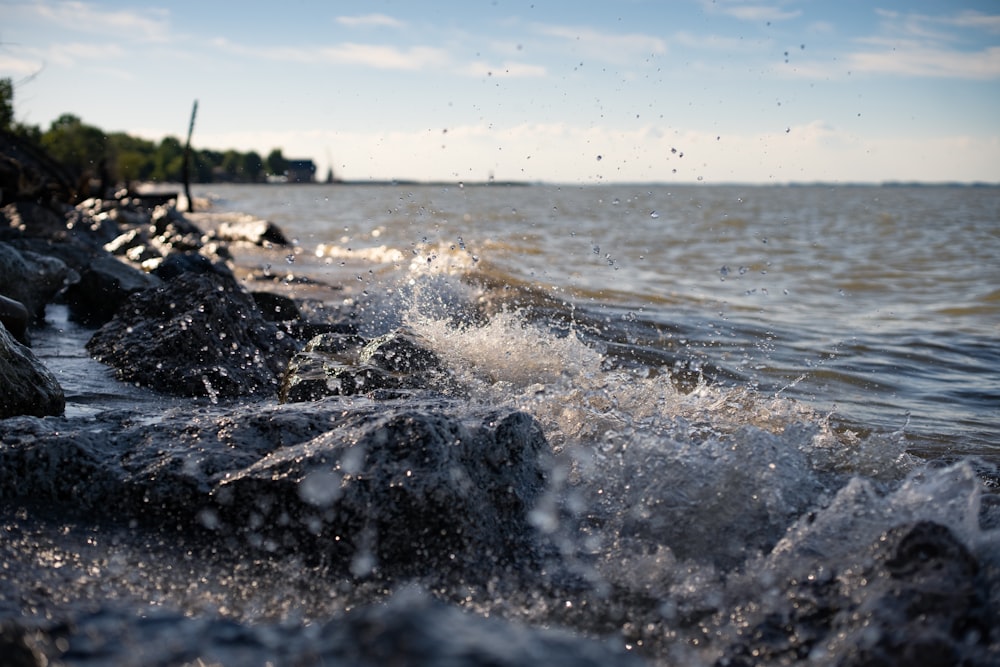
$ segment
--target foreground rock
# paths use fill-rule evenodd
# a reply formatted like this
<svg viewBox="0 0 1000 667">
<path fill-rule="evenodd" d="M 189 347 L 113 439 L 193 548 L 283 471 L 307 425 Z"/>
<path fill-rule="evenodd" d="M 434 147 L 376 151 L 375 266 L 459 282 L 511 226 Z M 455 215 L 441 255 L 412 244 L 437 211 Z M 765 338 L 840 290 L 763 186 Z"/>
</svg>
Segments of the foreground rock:
<svg viewBox="0 0 1000 667">
<path fill-rule="evenodd" d="M 359 397 L 271 407 L 181 409 L 161 415 L 154 423 L 121 413 L 105 413 L 94 419 L 39 420 L 28 418 L 7 421 L 0 446 L 0 498 L 59 503 L 71 498 L 71 507 L 101 514 L 112 508 L 115 517 L 167 523 L 226 537 L 237 551 L 295 552 L 356 576 L 463 572 L 469 577 L 506 563 L 530 562 L 532 551 L 528 513 L 543 490 L 546 441 L 536 421 L 526 414 L 509 410 L 479 408 L 431 397 L 381 402 Z"/>
<path fill-rule="evenodd" d="M 306 627 L 287 624 L 247 626 L 219 618 L 189 618 L 181 614 L 154 610 L 137 619 L 114 608 L 81 614 L 65 624 L 42 624 L 10 623 L 0 627 L 0 647 L 14 665 L 46 665 L 50 659 L 73 664 L 100 664 L 156 666 L 179 665 L 351 665 L 355 667 L 382 667 L 386 665 L 444 665 L 450 667 L 622 667 L 643 665 L 639 659 L 610 644 L 555 630 L 530 628 L 499 619 L 478 617 L 436 600 L 419 590 L 408 590 L 394 596 L 387 604 L 367 605 L 327 621 Z"/>
<path fill-rule="evenodd" d="M 116 317 L 96 332 L 86 347 L 95 358 L 114 367 L 119 378 L 174 395 L 191 396 L 233 397 L 275 392 L 278 378 L 296 348 L 296 344 L 273 324 L 264 320 L 252 297 L 231 278 L 214 272 L 200 273 L 186 272 L 160 287 L 135 294 L 119 309 Z"/>
<path fill-rule="evenodd" d="M 976 559 L 947 527 L 926 520 L 912 524 L 899 525 L 884 534 L 866 551 L 862 550 L 849 568 L 829 562 L 804 579 L 787 582 L 784 595 L 796 602 L 790 615 L 769 614 L 716 664 L 739 667 L 761 664 L 791 664 L 830 655 L 841 655 L 843 665 L 924 665 L 930 667 L 947 667 L 964 663 L 962 657 L 973 647 L 988 648 L 991 633 L 992 613 Z"/>
<path fill-rule="evenodd" d="M 32 354 L 31 350 L 14 339 L 3 325 L 0 325 L 0 419 L 20 415 L 30 415 L 41 416 L 62 414 L 65 408 L 65 399 L 63 391 L 55 376 Z"/>
</svg>

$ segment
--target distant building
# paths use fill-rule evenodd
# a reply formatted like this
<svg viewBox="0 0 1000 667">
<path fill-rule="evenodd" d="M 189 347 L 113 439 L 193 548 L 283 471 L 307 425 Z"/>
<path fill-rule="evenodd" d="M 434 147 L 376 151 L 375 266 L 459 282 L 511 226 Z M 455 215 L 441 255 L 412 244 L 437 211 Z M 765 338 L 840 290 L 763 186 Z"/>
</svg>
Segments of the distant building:
<svg viewBox="0 0 1000 667">
<path fill-rule="evenodd" d="M 316 166 L 312 160 L 308 159 L 287 159 L 286 180 L 289 183 L 311 183 L 315 182 Z"/>
</svg>

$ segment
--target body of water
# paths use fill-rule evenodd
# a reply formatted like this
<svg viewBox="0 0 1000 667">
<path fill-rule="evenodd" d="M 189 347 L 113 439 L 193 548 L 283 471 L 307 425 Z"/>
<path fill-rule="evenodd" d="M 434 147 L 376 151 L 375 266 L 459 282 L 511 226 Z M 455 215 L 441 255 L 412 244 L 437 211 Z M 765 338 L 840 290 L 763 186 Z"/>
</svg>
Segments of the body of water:
<svg viewBox="0 0 1000 667">
<path fill-rule="evenodd" d="M 246 211 L 274 222 L 296 241 L 294 252 L 272 270 L 303 274 L 377 295 L 417 286 L 425 303 L 464 286 L 472 300 L 503 289 L 506 309 L 525 308 L 559 326 L 552 335 L 562 337 L 568 325 L 603 362 L 645 374 L 676 368 L 704 374 L 715 382 L 752 391 L 761 402 L 780 396 L 803 403 L 840 427 L 860 433 L 900 433 L 908 450 L 928 456 L 979 454 L 992 458 L 1000 454 L 1000 262 L 1000 188 L 820 186 L 796 187 L 620 185 L 584 186 L 466 186 L 422 185 L 213 186 L 196 194 L 212 197 L 215 211 Z M 391 308 L 416 308 L 407 317 L 421 319 L 419 299 Z"/>
</svg>

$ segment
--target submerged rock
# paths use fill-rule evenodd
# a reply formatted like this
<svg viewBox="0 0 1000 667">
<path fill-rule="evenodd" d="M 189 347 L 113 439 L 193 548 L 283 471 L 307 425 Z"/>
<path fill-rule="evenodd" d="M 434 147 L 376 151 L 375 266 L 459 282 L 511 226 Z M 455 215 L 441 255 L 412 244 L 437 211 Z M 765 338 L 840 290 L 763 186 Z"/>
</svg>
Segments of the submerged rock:
<svg viewBox="0 0 1000 667">
<path fill-rule="evenodd" d="M 146 386 L 165 393 L 188 396 L 232 397 L 272 392 L 277 388 L 277 377 L 295 350 L 295 343 L 262 317 L 253 300 L 232 278 L 214 273 L 189 273 L 179 276 L 162 286 L 135 294 L 119 309 L 116 316 L 95 333 L 86 347 L 95 358 L 114 367 L 120 379 Z"/>
<path fill-rule="evenodd" d="M 63 391 L 54 374 L 38 361 L 31 350 L 14 339 L 4 326 L 0 326 L 0 418 L 6 418 L 18 415 L 30 415 L 41 416 L 62 414 L 65 408 L 65 399 Z"/>
</svg>

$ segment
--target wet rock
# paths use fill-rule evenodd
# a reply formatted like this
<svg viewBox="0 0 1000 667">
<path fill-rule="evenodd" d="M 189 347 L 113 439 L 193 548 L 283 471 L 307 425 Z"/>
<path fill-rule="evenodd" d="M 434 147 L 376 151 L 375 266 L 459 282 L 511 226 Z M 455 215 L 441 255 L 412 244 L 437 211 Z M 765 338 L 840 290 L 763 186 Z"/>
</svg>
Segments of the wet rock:
<svg viewBox="0 0 1000 667">
<path fill-rule="evenodd" d="M 0 326 L 0 419 L 18 415 L 30 415 L 41 416 L 62 414 L 65 408 L 65 399 L 63 391 L 54 374 L 41 364 L 31 351 L 13 338 L 4 326 Z"/>
<path fill-rule="evenodd" d="M 328 399 L 310 404 L 168 409 L 154 423 L 129 413 L 106 413 L 90 419 L 43 420 L 24 418 L 7 421 L 0 443 L 0 498 L 65 503 L 72 508 L 149 522 L 216 531 L 240 554 L 253 547 L 264 552 L 296 553 L 354 576 L 447 576 L 455 571 L 474 578 L 506 564 L 532 562 L 535 538 L 527 515 L 544 489 L 548 445 L 536 420 L 515 410 L 486 408 L 425 396 L 382 403 L 360 398 Z"/>
<path fill-rule="evenodd" d="M 162 286 L 133 295 L 120 307 L 115 318 L 98 330 L 86 346 L 92 356 L 114 367 L 120 379 L 146 386 L 165 393 L 188 396 L 233 397 L 272 392 L 277 389 L 277 378 L 295 350 L 295 343 L 262 317 L 253 300 L 232 278 L 214 273 L 186 272 Z"/>
<path fill-rule="evenodd" d="M 531 553 L 527 515 L 542 490 L 545 477 L 540 459 L 547 444 L 537 423 L 528 414 L 504 410 L 471 409 L 430 399 L 371 405 L 347 411 L 337 421 L 336 428 L 309 441 L 274 451 L 236 474 L 228 475 L 213 492 L 223 519 L 263 545 L 300 547 L 314 538 L 320 546 L 302 550 L 307 553 L 324 553 L 350 560 L 351 573 L 360 577 L 374 572 L 396 574 L 428 572 L 428 568 L 463 569 L 521 561 Z"/>
<path fill-rule="evenodd" d="M 65 238 L 68 234 L 65 218 L 59 215 L 50 208 L 31 202 L 14 202 L 4 207 L 3 212 L 10 227 L 19 231 L 26 236 L 59 239 Z"/>
<path fill-rule="evenodd" d="M 27 335 L 28 318 L 29 318 L 27 309 L 18 301 L 0 295 L 0 323 L 17 341 L 23 345 L 28 346 L 29 342 Z"/>
<path fill-rule="evenodd" d="M 380 337 L 367 341 L 357 336 L 329 334 L 314 338 L 291 360 L 282 377 L 278 400 L 285 402 L 308 401 L 328 396 L 354 395 L 380 390 L 420 390 L 427 389 L 445 392 L 455 389 L 452 379 L 444 366 L 425 340 L 408 328 L 401 327 Z"/>
<path fill-rule="evenodd" d="M 747 634 L 746 642 L 733 648 L 716 664 L 732 667 L 761 664 L 778 664 L 839 655 L 838 665 L 919 665 L 940 666 L 981 663 L 964 661 L 979 647 L 985 659 L 992 630 L 991 613 L 976 559 L 947 527 L 926 520 L 889 529 L 867 550 L 857 554 L 855 563 L 827 564 L 803 580 L 790 581 L 784 596 L 794 603 L 783 612 L 771 612 Z"/>
<path fill-rule="evenodd" d="M 231 271 L 223 265 L 213 263 L 211 259 L 197 252 L 189 251 L 187 252 L 173 252 L 162 258 L 153 269 L 151 273 L 164 280 L 170 280 L 185 273 L 195 273 L 199 274 L 214 273 L 231 276 Z"/>
<path fill-rule="evenodd" d="M 255 219 L 245 219 L 224 222 L 215 230 L 214 235 L 222 240 L 234 242 L 245 242 L 260 246 L 270 245 L 285 246 L 289 245 L 289 241 L 279 227 L 273 223 L 265 220 Z"/>
<path fill-rule="evenodd" d="M 269 292 L 254 291 L 250 293 L 265 319 L 272 322 L 278 322 L 299 320 L 301 317 L 299 310 L 293 299 L 286 296 Z"/>
<path fill-rule="evenodd" d="M 91 261 L 81 272 L 78 281 L 66 289 L 64 297 L 72 320 L 87 325 L 98 326 L 110 321 L 129 297 L 145 290 L 161 285 L 162 281 L 157 277 L 143 272 L 117 259 L 109 254 L 102 254 Z"/>
<path fill-rule="evenodd" d="M 113 606 L 79 612 L 65 622 L 31 625 L 24 621 L 9 621 L 0 627 L 0 647 L 10 647 L 10 665 L 82 664 L 146 665 L 157 666 L 188 664 L 237 665 L 351 665 L 355 667 L 382 667 L 386 665 L 440 665 L 450 667 L 542 667 L 621 667 L 641 665 L 641 661 L 618 646 L 554 629 L 532 628 L 498 618 L 480 617 L 446 604 L 417 589 L 406 589 L 382 604 L 371 604 L 309 625 L 292 623 L 247 625 L 215 616 L 192 616 L 153 607 L 137 615 Z"/>
<path fill-rule="evenodd" d="M 20 250 L 6 243 L 0 242 L 0 293 L 23 304 L 33 320 L 39 320 L 44 318 L 45 307 L 75 274 L 59 259 L 43 255 L 27 250 Z"/>
</svg>

